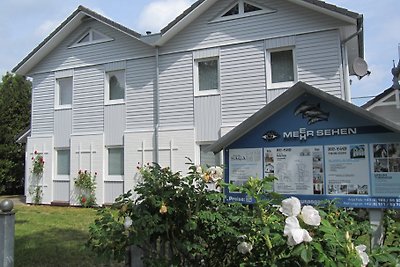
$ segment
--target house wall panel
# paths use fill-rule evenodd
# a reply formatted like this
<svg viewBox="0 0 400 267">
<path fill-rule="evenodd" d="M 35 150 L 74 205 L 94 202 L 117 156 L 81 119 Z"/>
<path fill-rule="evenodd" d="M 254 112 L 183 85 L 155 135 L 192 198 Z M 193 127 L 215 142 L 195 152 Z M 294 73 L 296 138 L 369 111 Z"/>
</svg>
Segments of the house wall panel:
<svg viewBox="0 0 400 267">
<path fill-rule="evenodd" d="M 93 20 L 85 22 L 73 32 L 58 46 L 49 53 L 31 72 L 42 72 L 86 66 L 100 64 L 107 62 L 111 62 L 123 60 L 130 58 L 146 57 L 147 56 L 154 55 L 154 48 L 142 42 L 100 22 Z M 113 39 L 113 41 L 111 41 L 77 47 L 69 47 L 72 45 L 89 29 L 94 29 L 104 34 Z"/>
<path fill-rule="evenodd" d="M 221 79 L 221 98 L 222 120 L 222 125 L 236 125 L 250 116 L 266 104 L 266 95 L 264 49 L 264 43 L 260 41 L 239 45 L 230 46 L 221 48 L 221 69 L 220 73 Z"/>
<path fill-rule="evenodd" d="M 221 98 L 218 94 L 217 96 L 203 96 L 194 98 L 195 117 L 196 141 L 211 141 L 216 140 L 220 137 L 221 117 Z"/>
<path fill-rule="evenodd" d="M 68 202 L 70 201 L 70 181 L 64 181 L 57 180 L 53 181 L 53 201 L 57 201 Z"/>
<path fill-rule="evenodd" d="M 180 53 L 176 54 L 166 55 L 160 57 L 160 63 L 159 68 L 160 72 L 159 81 L 160 120 L 160 126 L 177 127 L 188 126 L 193 127 L 194 123 L 193 79 L 193 62 L 191 53 Z"/>
<path fill-rule="evenodd" d="M 126 87 L 127 85 L 126 94 L 126 126 L 128 130 L 146 129 L 150 129 L 154 127 L 154 100 L 155 86 L 154 88 L 156 74 L 155 59 L 153 58 L 143 58 L 145 59 L 131 60 L 127 62 L 126 77 Z"/>
<path fill-rule="evenodd" d="M 218 46 L 256 40 L 263 38 L 267 39 L 273 37 L 294 35 L 300 32 L 311 32 L 323 29 L 336 28 L 346 23 L 338 20 L 331 17 L 295 4 L 288 1 L 274 0 L 253 0 L 254 3 L 277 11 L 276 12 L 267 14 L 246 17 L 217 22 L 213 22 L 217 17 L 232 4 L 232 1 L 218 1 L 193 22 L 165 44 L 161 49 L 162 53 L 168 53 L 174 51 L 184 51 L 209 47 Z"/>
<path fill-rule="evenodd" d="M 104 188 L 104 203 L 109 204 L 114 203 L 116 198 L 120 195 L 124 193 L 124 187 L 123 189 L 124 183 L 123 181 L 105 181 Z"/>
<path fill-rule="evenodd" d="M 73 133 L 92 132 L 103 132 L 104 120 L 104 71 L 99 67 L 91 67 L 89 68 L 84 68 L 76 69 L 74 77 L 73 121 Z"/>
<path fill-rule="evenodd" d="M 126 121 L 125 106 L 123 103 L 118 105 L 108 105 L 104 107 L 104 124 L 105 144 L 106 146 L 123 145 L 123 137 L 125 129 Z"/>
<path fill-rule="evenodd" d="M 54 103 L 55 81 L 54 73 L 45 73 L 47 74 L 34 75 L 33 79 L 32 90 L 32 98 L 31 133 L 32 136 L 41 135 L 45 135 L 52 134 L 54 129 Z"/>
<path fill-rule="evenodd" d="M 65 109 L 61 110 L 56 110 L 54 114 L 55 117 L 54 122 L 54 145 L 59 148 L 62 147 L 70 147 L 70 136 L 72 132 L 72 109 Z"/>
</svg>

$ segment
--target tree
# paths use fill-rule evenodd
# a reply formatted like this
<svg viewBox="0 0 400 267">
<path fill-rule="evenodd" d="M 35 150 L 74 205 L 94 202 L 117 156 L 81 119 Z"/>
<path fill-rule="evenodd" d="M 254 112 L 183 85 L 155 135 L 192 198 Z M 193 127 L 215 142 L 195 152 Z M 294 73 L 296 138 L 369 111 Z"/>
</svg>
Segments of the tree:
<svg viewBox="0 0 400 267">
<path fill-rule="evenodd" d="M 31 104 L 31 82 L 24 77 L 19 75 L 8 73 L 2 77 L 0 84 L 0 193 L 19 193 L 23 192 L 24 180 L 24 146 L 15 142 L 15 137 L 30 124 Z"/>
</svg>

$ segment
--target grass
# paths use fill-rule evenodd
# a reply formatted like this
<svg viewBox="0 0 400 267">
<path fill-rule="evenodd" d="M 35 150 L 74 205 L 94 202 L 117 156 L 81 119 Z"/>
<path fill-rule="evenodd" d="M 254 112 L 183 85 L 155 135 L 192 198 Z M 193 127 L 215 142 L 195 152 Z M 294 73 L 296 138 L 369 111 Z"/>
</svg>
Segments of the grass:
<svg viewBox="0 0 400 267">
<path fill-rule="evenodd" d="M 85 247 L 85 243 L 88 238 L 88 232 L 89 226 L 94 220 L 96 216 L 96 211 L 92 209 L 64 207 L 40 206 L 33 206 L 17 205 L 15 208 L 16 213 L 15 236 L 15 252 L 14 250 L 15 267 L 24 266 L 46 267 L 81 266 L 105 266 L 92 251 Z"/>
</svg>

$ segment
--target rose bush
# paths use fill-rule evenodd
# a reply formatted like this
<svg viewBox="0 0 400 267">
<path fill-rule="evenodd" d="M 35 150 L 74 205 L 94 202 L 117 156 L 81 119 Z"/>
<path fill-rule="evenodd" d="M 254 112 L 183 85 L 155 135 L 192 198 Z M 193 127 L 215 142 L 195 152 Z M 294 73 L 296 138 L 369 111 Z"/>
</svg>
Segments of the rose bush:
<svg viewBox="0 0 400 267">
<path fill-rule="evenodd" d="M 270 191 L 273 178 L 257 179 L 250 178 L 247 183 L 242 186 L 223 184 L 220 179 L 214 179 L 221 185 L 236 191 L 245 193 L 256 202 L 252 205 L 244 205 L 237 203 L 225 203 L 223 193 L 207 190 L 208 184 L 213 181 L 212 175 L 221 176 L 215 167 L 208 173 L 193 165 L 190 166 L 188 175 L 184 176 L 156 165 L 141 167 L 142 182 L 133 190 L 138 197 L 134 200 L 132 191 L 120 196 L 112 207 L 99 210 L 99 218 L 91 225 L 88 246 L 94 250 L 101 256 L 123 261 L 128 247 L 135 246 L 143 251 L 142 259 L 146 266 L 352 266 L 358 267 L 365 266 L 367 259 L 372 264 L 378 263 L 382 266 L 395 266 L 397 252 L 381 249 L 379 254 L 361 246 L 368 241 L 369 223 L 352 210 L 338 208 L 332 203 L 328 202 L 319 207 L 303 206 L 297 198 L 284 199 Z"/>
</svg>

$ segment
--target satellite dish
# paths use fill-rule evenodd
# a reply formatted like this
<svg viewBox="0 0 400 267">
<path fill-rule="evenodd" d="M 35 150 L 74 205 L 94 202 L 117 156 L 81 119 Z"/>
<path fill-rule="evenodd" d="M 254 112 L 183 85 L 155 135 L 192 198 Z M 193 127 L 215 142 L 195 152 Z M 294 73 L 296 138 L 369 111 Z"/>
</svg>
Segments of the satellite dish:
<svg viewBox="0 0 400 267">
<path fill-rule="evenodd" d="M 359 57 L 357 57 L 353 62 L 353 69 L 355 74 L 360 77 L 363 77 L 368 74 L 368 66 L 365 60 Z"/>
</svg>

